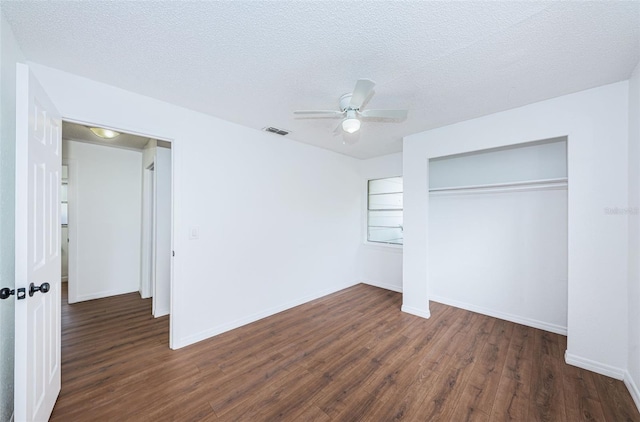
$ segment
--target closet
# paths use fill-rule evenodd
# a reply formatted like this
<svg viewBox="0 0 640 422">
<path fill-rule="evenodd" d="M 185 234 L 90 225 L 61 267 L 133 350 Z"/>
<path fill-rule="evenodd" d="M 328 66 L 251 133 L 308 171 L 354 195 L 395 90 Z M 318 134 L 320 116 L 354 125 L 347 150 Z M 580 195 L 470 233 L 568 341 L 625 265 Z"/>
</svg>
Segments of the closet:
<svg viewBox="0 0 640 422">
<path fill-rule="evenodd" d="M 429 216 L 428 231 L 430 300 L 440 302 L 566 335 L 567 319 L 567 199 L 568 189 L 567 168 L 567 138 L 563 137 L 513 146 L 437 158 L 429 160 Z"/>
</svg>

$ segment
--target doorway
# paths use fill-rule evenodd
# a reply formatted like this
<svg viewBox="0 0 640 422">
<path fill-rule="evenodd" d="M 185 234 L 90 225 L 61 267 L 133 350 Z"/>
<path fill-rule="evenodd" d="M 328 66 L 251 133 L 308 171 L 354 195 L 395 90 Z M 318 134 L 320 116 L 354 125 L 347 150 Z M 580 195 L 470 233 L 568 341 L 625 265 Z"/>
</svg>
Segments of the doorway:
<svg viewBox="0 0 640 422">
<path fill-rule="evenodd" d="M 170 311 L 172 206 L 171 193 L 171 142 L 159 142 L 155 139 L 64 121 L 63 126 L 63 159 L 68 168 L 68 278 L 69 304 L 139 291 L 141 297 L 154 297 L 154 316 L 168 315 Z M 111 137 L 104 138 L 101 133 Z"/>
</svg>

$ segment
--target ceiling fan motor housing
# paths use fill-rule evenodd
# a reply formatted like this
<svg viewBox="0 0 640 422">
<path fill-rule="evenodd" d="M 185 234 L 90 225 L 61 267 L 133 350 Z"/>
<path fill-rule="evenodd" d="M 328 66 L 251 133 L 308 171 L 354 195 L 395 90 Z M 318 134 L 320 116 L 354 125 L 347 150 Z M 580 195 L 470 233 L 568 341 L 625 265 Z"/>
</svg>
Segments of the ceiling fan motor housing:
<svg viewBox="0 0 640 422">
<path fill-rule="evenodd" d="M 343 95 L 342 95 L 339 100 L 339 105 L 340 109 L 344 112 L 351 109 L 352 110 L 359 110 L 350 107 L 351 97 L 352 99 L 352 93 L 347 93 Z"/>
</svg>

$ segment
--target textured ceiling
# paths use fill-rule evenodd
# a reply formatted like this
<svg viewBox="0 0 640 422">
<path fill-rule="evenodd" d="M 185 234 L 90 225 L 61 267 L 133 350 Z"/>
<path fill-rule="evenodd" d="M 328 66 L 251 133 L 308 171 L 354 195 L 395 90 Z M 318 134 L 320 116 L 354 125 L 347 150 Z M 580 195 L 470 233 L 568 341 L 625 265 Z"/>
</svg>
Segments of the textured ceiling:
<svg viewBox="0 0 640 422">
<path fill-rule="evenodd" d="M 291 130 L 290 138 L 363 159 L 402 150 L 402 136 L 628 78 L 640 56 L 640 2 L 406 2 L 386 1 L 368 2 L 244 1 L 222 2 L 15 2 L 3 0 L 0 5 L 27 59 L 258 129 L 269 125 Z M 351 91 L 358 78 L 370 78 L 377 82 L 376 93 L 368 104 L 369 108 L 408 108 L 410 117 L 402 123 L 365 122 L 359 144 L 345 145 L 331 133 L 339 121 L 327 119 L 294 119 L 292 112 L 298 109 L 337 109 L 338 96 Z"/>
</svg>

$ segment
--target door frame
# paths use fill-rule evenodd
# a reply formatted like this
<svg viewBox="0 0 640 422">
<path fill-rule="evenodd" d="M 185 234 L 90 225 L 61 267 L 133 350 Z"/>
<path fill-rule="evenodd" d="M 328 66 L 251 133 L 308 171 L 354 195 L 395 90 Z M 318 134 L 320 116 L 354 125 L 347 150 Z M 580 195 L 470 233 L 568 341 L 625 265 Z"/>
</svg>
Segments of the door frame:
<svg viewBox="0 0 640 422">
<path fill-rule="evenodd" d="M 68 275 L 67 279 L 68 295 L 68 299 L 69 303 L 75 303 L 77 296 L 77 287 L 75 281 L 77 277 L 77 259 L 72 261 L 71 256 L 77 252 L 77 248 L 76 227 L 75 227 L 77 211 L 76 205 L 77 175 L 77 159 L 72 159 L 62 158 L 62 165 L 67 165 L 68 169 L 67 196 L 68 208 L 68 214 L 67 235 L 69 240 L 67 245 Z"/>
<path fill-rule="evenodd" d="M 176 204 L 175 196 L 176 176 L 176 149 L 179 144 L 176 140 L 164 136 L 153 134 L 148 132 L 144 133 L 127 127 L 117 127 L 104 123 L 81 120 L 65 114 L 61 113 L 63 122 L 67 122 L 92 127 L 100 127 L 120 132 L 171 143 L 171 184 L 170 188 L 171 200 L 171 217 L 170 221 L 171 231 L 170 237 L 171 241 L 171 251 L 175 250 Z M 175 265 L 172 252 L 170 264 L 170 299 L 169 322 L 169 347 L 173 348 L 174 331 L 173 316 L 174 293 Z M 75 251 L 69 244 L 69 281 L 71 281 L 72 273 L 72 260 L 77 263 L 77 258 L 72 255 Z M 69 206 L 69 221 L 71 222 L 73 206 Z M 71 228 L 69 228 L 70 244 L 73 239 Z M 71 183 L 71 168 L 69 168 L 69 183 Z M 68 284 L 70 296 L 71 292 L 72 284 Z M 142 211 L 142 200 L 140 206 Z M 144 219 L 142 212 L 140 216 Z M 68 189 L 71 191 L 71 185 Z M 75 237 L 75 229 L 73 235 Z M 68 161 L 73 162 L 73 160 Z"/>
<path fill-rule="evenodd" d="M 154 248 L 155 242 L 155 208 L 154 203 L 155 199 L 154 190 L 155 183 L 154 179 L 155 175 L 154 171 L 155 161 L 143 169 L 142 206 L 141 261 L 141 269 L 140 292 L 142 298 L 152 298 L 154 294 L 154 284 L 155 277 L 154 272 L 155 266 L 154 262 L 155 256 Z"/>
</svg>

